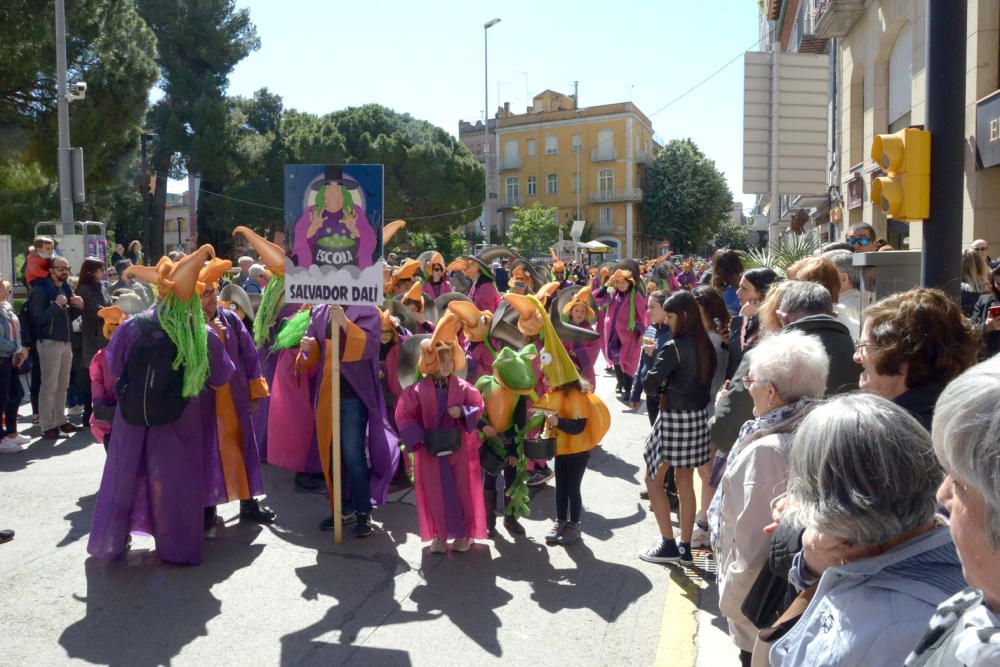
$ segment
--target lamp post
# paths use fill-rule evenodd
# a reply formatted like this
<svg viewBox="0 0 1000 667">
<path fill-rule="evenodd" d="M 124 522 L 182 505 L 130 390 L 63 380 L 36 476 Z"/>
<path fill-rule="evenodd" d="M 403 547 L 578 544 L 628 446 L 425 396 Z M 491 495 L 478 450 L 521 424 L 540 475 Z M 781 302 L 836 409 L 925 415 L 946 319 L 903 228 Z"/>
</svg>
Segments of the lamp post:
<svg viewBox="0 0 1000 667">
<path fill-rule="evenodd" d="M 491 242 L 491 222 L 489 218 L 490 192 L 490 179 L 488 170 L 489 160 L 489 153 L 488 122 L 489 116 L 488 93 L 488 29 L 500 22 L 501 18 L 494 18 L 484 24 L 484 147 L 485 195 L 483 211 L 485 226 L 485 242 L 488 246 Z"/>
</svg>

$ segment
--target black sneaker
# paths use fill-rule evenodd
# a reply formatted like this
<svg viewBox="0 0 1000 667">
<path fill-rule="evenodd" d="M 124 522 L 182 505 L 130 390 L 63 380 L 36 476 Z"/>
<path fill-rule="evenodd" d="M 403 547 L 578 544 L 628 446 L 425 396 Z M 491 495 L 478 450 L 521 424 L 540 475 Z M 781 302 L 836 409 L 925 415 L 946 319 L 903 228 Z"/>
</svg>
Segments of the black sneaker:
<svg viewBox="0 0 1000 667">
<path fill-rule="evenodd" d="M 679 561 L 681 557 L 677 544 L 671 539 L 661 537 L 660 541 L 647 551 L 639 555 L 640 559 L 653 563 L 675 563 Z"/>
<path fill-rule="evenodd" d="M 10 541 L 14 538 L 15 534 L 14 530 L 8 529 L 2 529 L 0 532 L 0 544 L 5 543 Z"/>
<path fill-rule="evenodd" d="M 370 515 L 364 514 L 366 515 L 358 515 L 357 521 L 354 527 L 354 536 L 358 538 L 364 538 L 369 536 L 374 532 L 371 523 Z"/>
<path fill-rule="evenodd" d="M 216 506 L 204 507 L 204 522 L 203 527 L 206 532 L 212 529 L 216 526 L 217 512 Z"/>
<path fill-rule="evenodd" d="M 561 520 L 556 520 L 544 538 L 546 543 L 551 546 L 557 544 L 559 539 L 562 535 L 565 527 L 566 522 Z"/>
<path fill-rule="evenodd" d="M 241 520 L 246 520 L 264 524 L 270 524 L 275 522 L 276 518 L 276 513 L 269 508 L 260 504 L 259 500 L 255 498 L 240 501 L 240 512 L 239 516 Z"/>
<path fill-rule="evenodd" d="M 678 543 L 677 548 L 680 554 L 679 561 L 682 565 L 691 566 L 693 565 L 693 556 L 690 543 Z"/>
<path fill-rule="evenodd" d="M 69 434 L 75 433 L 80 431 L 83 429 L 67 421 L 58 428 L 62 433 Z"/>
<path fill-rule="evenodd" d="M 357 514 L 353 511 L 342 513 L 342 525 L 348 525 L 354 523 L 357 519 Z M 321 522 L 319 528 L 323 531 L 333 531 L 333 517 L 331 516 Z"/>
<path fill-rule="evenodd" d="M 63 433 L 57 428 L 47 430 L 42 433 L 42 439 L 50 440 L 54 440 L 63 437 Z"/>
</svg>

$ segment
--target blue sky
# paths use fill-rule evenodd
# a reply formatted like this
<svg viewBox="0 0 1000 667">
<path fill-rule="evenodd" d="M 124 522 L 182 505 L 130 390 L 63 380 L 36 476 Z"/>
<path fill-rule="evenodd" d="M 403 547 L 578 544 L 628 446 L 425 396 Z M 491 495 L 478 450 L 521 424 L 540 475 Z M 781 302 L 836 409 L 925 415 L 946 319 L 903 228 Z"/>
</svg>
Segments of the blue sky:
<svg viewBox="0 0 1000 667">
<path fill-rule="evenodd" d="M 431 122 L 457 136 L 458 120 L 479 120 L 483 109 L 483 23 L 497 16 L 502 22 L 489 30 L 489 101 L 491 112 L 505 100 L 520 113 L 535 94 L 547 88 L 571 94 L 574 80 L 580 81 L 580 103 L 585 106 L 631 100 L 650 117 L 660 140 L 691 137 L 724 173 L 735 196 L 749 206 L 753 197 L 742 197 L 742 58 L 680 101 L 659 112 L 669 102 L 746 50 L 758 40 L 757 0 L 620 0 L 612 3 L 587 0 L 511 0 L 505 3 L 441 0 L 363 0 L 352 5 L 326 0 L 237 0 L 238 7 L 249 7 L 262 47 L 239 64 L 230 78 L 229 94 L 247 95 L 264 86 L 283 97 L 286 107 L 320 114 L 373 101 Z"/>
</svg>

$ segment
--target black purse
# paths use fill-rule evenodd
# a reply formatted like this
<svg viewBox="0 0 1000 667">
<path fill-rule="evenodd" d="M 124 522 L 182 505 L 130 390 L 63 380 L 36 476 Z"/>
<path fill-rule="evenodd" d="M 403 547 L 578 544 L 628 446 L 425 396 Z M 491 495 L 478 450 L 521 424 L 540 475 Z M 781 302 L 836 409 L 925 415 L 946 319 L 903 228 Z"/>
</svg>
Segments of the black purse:
<svg viewBox="0 0 1000 667">
<path fill-rule="evenodd" d="M 446 456 L 460 449 L 461 445 L 461 438 L 462 434 L 460 430 L 455 428 L 426 431 L 424 441 L 424 446 L 429 454 L 437 457 Z"/>
</svg>

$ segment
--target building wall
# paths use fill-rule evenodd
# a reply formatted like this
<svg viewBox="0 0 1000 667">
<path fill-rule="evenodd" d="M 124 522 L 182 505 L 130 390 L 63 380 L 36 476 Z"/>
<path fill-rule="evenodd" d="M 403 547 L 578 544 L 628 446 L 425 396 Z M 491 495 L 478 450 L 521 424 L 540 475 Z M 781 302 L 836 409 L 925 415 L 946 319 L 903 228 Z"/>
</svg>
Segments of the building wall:
<svg viewBox="0 0 1000 667">
<path fill-rule="evenodd" d="M 925 41 L 926 21 L 924 0 L 872 0 L 866 8 L 865 14 L 847 35 L 839 39 L 839 92 L 841 101 L 838 121 L 840 157 L 840 188 L 846 200 L 847 182 L 859 168 L 864 174 L 864 202 L 861 207 L 847 210 L 839 232 L 842 236 L 849 225 L 867 221 L 875 227 L 880 237 L 892 239 L 884 214 L 870 202 L 871 172 L 875 166 L 869 155 L 874 135 L 889 132 L 890 57 L 898 36 L 908 25 L 911 37 L 910 125 L 922 125 L 925 121 L 925 70 L 926 54 Z M 968 33 L 966 103 L 966 137 L 975 138 L 976 101 L 995 91 L 998 86 L 998 56 L 1000 52 L 1000 4 L 995 0 L 966 0 L 968 4 Z M 963 221 L 963 244 L 967 246 L 976 238 L 986 238 L 993 246 L 1000 246 L 1000 166 L 976 172 L 974 139 L 966 145 L 966 182 Z M 909 229 L 910 249 L 921 248 L 922 223 L 911 223 Z"/>
<path fill-rule="evenodd" d="M 641 203 L 645 164 L 657 150 L 650 121 L 630 103 L 625 103 L 578 109 L 565 109 L 565 97 L 547 90 L 554 98 L 544 94 L 535 98 L 532 110 L 562 108 L 557 111 L 539 111 L 499 118 L 496 146 L 500 167 L 499 178 L 500 229 L 505 231 L 513 220 L 513 206 L 531 207 L 535 202 L 558 209 L 559 222 L 567 229 L 573 220 L 582 219 L 593 223 L 593 238 L 606 243 L 613 242 L 620 256 L 649 256 L 656 252 L 655 241 L 644 234 Z M 509 197 L 508 179 L 517 179 L 518 197 Z M 547 178 L 555 174 L 556 192 L 549 191 Z M 614 184 L 601 181 L 602 172 L 611 174 Z M 535 178 L 535 193 L 529 194 L 529 177 Z M 610 211 L 610 222 L 606 216 L 602 225 L 602 207 Z M 579 192 L 574 191 L 574 176 L 579 173 Z M 574 150 L 574 135 L 579 135 L 579 150 Z M 534 155 L 529 155 L 529 141 L 534 141 Z M 550 140 L 555 142 L 554 153 L 547 150 Z"/>
<path fill-rule="evenodd" d="M 496 194 L 496 155 L 490 151 L 488 164 L 484 152 L 484 129 L 482 121 L 472 122 L 459 121 L 459 139 L 470 151 L 478 162 L 485 165 L 489 178 L 491 193 Z M 491 229 L 495 229 L 498 217 L 497 198 L 492 196 L 485 204 L 484 211 L 480 216 L 479 222 L 471 222 L 466 228 L 467 232 L 481 234 L 488 224 Z M 495 143 L 495 120 L 491 119 L 488 125 L 488 145 L 492 147 Z M 479 223 L 484 226 L 480 229 Z"/>
</svg>

